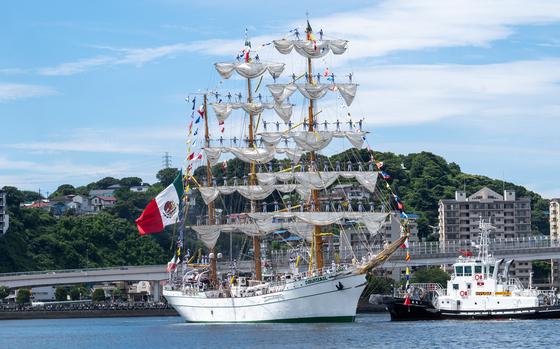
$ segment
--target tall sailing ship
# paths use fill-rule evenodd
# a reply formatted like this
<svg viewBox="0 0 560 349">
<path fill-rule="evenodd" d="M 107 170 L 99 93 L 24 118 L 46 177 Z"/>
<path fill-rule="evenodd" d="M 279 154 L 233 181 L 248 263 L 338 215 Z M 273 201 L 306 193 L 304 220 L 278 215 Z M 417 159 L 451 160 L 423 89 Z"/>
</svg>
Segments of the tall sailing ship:
<svg viewBox="0 0 560 349">
<path fill-rule="evenodd" d="M 389 176 L 381 171 L 383 166 L 367 153 L 368 159 L 364 162 L 364 144 L 367 132 L 362 130 L 362 119 L 354 122 L 345 108 L 344 121 L 322 118 L 329 110 L 341 107 L 331 103 L 320 109 L 317 102 L 327 94 L 335 93 L 346 109 L 353 102 L 358 85 L 352 81 L 352 74 L 337 76 L 327 69 L 318 73 L 313 70 L 315 61 L 323 61 L 328 54 L 341 55 L 347 51 L 348 41 L 324 37 L 323 29 L 314 34 L 308 20 L 305 30 L 294 29 L 284 38 L 266 43 L 253 50 L 246 35 L 244 47 L 233 62 L 216 63 L 215 68 L 222 79 L 242 80 L 246 83 L 243 93 L 215 90 L 203 94 L 203 104 L 198 111 L 204 122 L 204 146 L 200 156 L 189 154 L 189 160 L 205 157 L 206 175 L 198 178 L 191 174 L 192 166 L 187 166 L 186 180 L 197 185 L 188 195 L 200 196 L 207 207 L 207 213 L 192 225 L 187 224 L 208 249 L 208 260 L 200 264 L 192 264 L 188 256 L 171 272 L 169 281 L 164 287 L 163 295 L 185 320 L 192 322 L 263 322 L 354 321 L 359 298 L 366 286 L 366 273 L 381 264 L 407 240 L 405 219 L 402 237 L 374 251 L 366 244 L 367 254 L 359 255 L 350 250 L 348 259 L 334 251 L 333 239 L 345 236 L 342 232 L 348 230 L 362 234 L 368 243 L 388 218 L 390 206 L 402 205 L 385 180 Z M 234 267 L 218 272 L 217 263 L 221 254 L 214 250 L 221 233 L 242 233 L 252 241 L 253 269 L 251 273 L 244 273 Z M 262 249 L 267 238 L 279 231 L 290 234 L 300 241 L 299 253 L 290 259 L 289 268 L 273 267 Z M 211 168 L 219 163 L 222 154 L 230 154 L 248 164 L 249 173 L 241 178 L 214 178 Z M 305 70 L 278 81 L 287 66 L 283 63 L 270 63 L 261 59 L 265 50 L 273 47 L 280 55 L 274 52 L 273 57 L 294 53 L 304 57 Z M 336 138 L 351 145 L 347 162 L 332 162 L 318 154 Z M 342 183 L 353 183 L 366 193 L 357 200 L 345 191 L 340 199 L 332 196 L 332 188 Z M 234 118 L 235 111 L 241 112 L 236 125 L 247 125 L 238 136 L 226 140 L 223 136 L 225 119 Z M 242 212 L 228 212 L 218 201 L 229 195 L 239 195 L 239 200 L 246 200 L 247 204 Z M 208 105 L 212 108 L 221 130 L 219 139 L 210 136 Z M 297 91 L 302 97 L 302 111 L 299 121 L 291 100 Z M 274 111 L 278 121 L 272 121 L 268 110 Z M 264 81 L 269 74 L 273 81 L 267 85 Z M 263 97 L 264 85 L 271 97 Z M 328 250 L 322 245 L 329 240 Z M 192 135 L 192 121 L 189 131 Z"/>
</svg>

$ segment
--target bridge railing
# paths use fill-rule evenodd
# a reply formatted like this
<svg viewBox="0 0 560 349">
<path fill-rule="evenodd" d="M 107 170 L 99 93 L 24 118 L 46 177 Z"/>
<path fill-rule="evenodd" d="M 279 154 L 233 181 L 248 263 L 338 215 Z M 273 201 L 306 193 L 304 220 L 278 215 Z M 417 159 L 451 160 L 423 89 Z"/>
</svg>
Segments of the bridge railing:
<svg viewBox="0 0 560 349">
<path fill-rule="evenodd" d="M 144 266 L 122 266 L 112 267 L 92 268 L 70 269 L 56 270 L 34 271 L 24 272 L 4 273 L 0 273 L 0 277 L 19 276 L 37 275 L 48 274 L 58 274 L 86 272 L 104 271 L 108 271 L 115 270 L 113 271 L 134 270 L 143 270 L 152 267 L 157 268 L 161 268 L 161 265 L 148 265 Z"/>
<path fill-rule="evenodd" d="M 478 250 L 470 240 L 452 240 L 443 242 L 436 241 L 430 242 L 411 242 L 409 245 L 410 254 L 417 257 L 424 256 L 434 257 L 439 256 L 449 256 L 454 257 L 464 254 L 472 253 L 475 257 L 478 252 Z M 532 236 L 530 237 L 495 239 L 490 239 L 490 249 L 491 253 L 496 253 L 514 250 L 518 251 L 527 250 L 535 250 L 547 248 L 560 248 L 560 242 L 549 238 L 548 236 Z M 375 254 L 383 249 L 386 246 L 380 245 L 367 246 L 351 248 L 343 246 L 335 250 L 333 249 L 325 248 L 324 253 L 325 264 L 331 260 L 349 261 L 353 258 L 361 259 L 364 256 Z M 299 255 L 306 259 L 309 253 L 309 248 L 298 248 L 289 250 L 272 250 L 270 254 L 271 262 L 280 264 L 289 262 L 291 258 Z M 399 249 L 394 254 L 392 258 L 397 259 L 404 259 L 406 251 L 403 249 Z"/>
</svg>

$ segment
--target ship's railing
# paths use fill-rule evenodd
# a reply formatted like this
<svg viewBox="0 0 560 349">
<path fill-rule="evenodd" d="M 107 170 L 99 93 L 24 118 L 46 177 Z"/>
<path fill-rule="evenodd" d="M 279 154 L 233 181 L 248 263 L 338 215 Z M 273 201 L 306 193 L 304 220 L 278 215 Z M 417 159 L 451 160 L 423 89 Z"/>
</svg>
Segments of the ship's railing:
<svg viewBox="0 0 560 349">
<path fill-rule="evenodd" d="M 508 277 L 507 282 L 506 280 L 506 285 L 509 287 L 513 286 L 515 288 L 519 290 L 524 290 L 525 288 L 519 279 L 514 277 Z"/>
<path fill-rule="evenodd" d="M 393 293 L 395 298 L 405 298 L 408 294 L 412 300 L 431 300 L 435 295 L 440 296 L 446 295 L 446 289 L 442 287 L 442 285 L 438 283 L 411 283 L 407 289 L 403 287 L 395 288 Z"/>
</svg>

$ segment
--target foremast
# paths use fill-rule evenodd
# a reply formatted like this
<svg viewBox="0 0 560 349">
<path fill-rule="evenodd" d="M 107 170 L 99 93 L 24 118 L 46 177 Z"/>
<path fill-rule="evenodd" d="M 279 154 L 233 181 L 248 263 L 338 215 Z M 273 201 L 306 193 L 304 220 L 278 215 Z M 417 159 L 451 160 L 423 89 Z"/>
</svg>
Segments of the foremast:
<svg viewBox="0 0 560 349">
<path fill-rule="evenodd" d="M 209 257 L 211 281 L 214 287 L 218 286 L 217 265 L 217 256 L 215 252 L 215 248 L 211 246 Z M 205 136 L 205 143 L 206 147 L 210 147 L 210 137 L 208 124 L 207 101 L 207 93 L 203 93 L 203 112 L 204 116 Z M 215 225 L 215 207 L 213 201 L 207 205 L 208 213 L 208 225 Z M 206 169 L 206 173 L 208 186 L 211 187 L 213 183 L 212 178 L 212 168 L 209 160 L 207 158 Z"/>
</svg>

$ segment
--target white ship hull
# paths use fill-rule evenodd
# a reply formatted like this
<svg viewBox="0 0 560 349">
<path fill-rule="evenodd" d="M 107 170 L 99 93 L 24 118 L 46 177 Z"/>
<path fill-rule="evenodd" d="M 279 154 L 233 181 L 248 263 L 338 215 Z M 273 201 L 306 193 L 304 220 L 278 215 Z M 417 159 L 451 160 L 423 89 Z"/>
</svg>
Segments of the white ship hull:
<svg viewBox="0 0 560 349">
<path fill-rule="evenodd" d="M 180 291 L 164 290 L 163 294 L 168 301 L 186 321 L 191 322 L 304 322 L 353 321 L 356 314 L 357 304 L 360 296 L 366 285 L 365 276 L 351 273 L 345 273 L 334 276 L 328 275 L 288 283 L 283 291 L 248 297 L 220 298 L 208 298 L 203 291 L 195 295 L 188 295 Z"/>
</svg>

